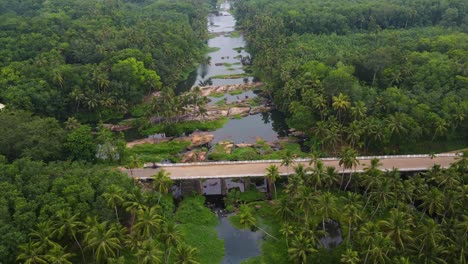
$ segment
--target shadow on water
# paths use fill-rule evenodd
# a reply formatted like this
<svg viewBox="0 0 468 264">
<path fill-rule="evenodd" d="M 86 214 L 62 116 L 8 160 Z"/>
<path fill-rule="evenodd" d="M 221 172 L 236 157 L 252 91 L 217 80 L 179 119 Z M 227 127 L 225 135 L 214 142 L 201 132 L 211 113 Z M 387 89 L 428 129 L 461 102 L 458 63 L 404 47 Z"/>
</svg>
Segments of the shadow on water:
<svg viewBox="0 0 468 264">
<path fill-rule="evenodd" d="M 220 224 L 216 228 L 219 237 L 224 240 L 225 248 L 225 255 L 222 262 L 224 264 L 237 264 L 249 258 L 257 256 L 261 254 L 259 241 L 263 239 L 263 234 L 259 231 L 253 232 L 250 230 L 240 230 L 236 228 L 230 223 L 229 218 L 232 214 L 227 214 L 224 210 L 224 195 L 206 195 L 206 205 L 214 211 L 218 216 Z"/>
</svg>

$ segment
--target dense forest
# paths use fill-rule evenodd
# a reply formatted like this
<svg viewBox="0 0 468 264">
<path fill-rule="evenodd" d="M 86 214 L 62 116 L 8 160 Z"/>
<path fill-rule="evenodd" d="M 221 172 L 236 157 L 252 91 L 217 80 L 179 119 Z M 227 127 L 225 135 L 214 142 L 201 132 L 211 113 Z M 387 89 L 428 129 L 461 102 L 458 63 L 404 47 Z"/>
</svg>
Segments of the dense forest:
<svg viewBox="0 0 468 264">
<path fill-rule="evenodd" d="M 114 118 L 120 118 L 127 113 L 147 95 L 163 86 L 172 87 L 186 78 L 203 55 L 207 37 L 206 26 L 207 2 L 202 0 L 180 0 L 176 1 L 154 0 L 140 0 L 136 1 L 118 0 L 94 1 L 57 0 L 47 1 L 39 0 L 17 1 L 1 0 L 0 6 L 0 102 L 12 108 L 30 111 L 39 115 L 50 116 L 63 120 L 73 115 L 81 121 L 92 122 Z"/>
<path fill-rule="evenodd" d="M 242 0 L 236 2 L 236 16 L 247 37 L 249 50 L 253 54 L 256 74 L 267 84 L 267 91 L 279 109 L 288 115 L 288 125 L 304 132 L 311 138 L 312 147 L 330 154 L 337 153 L 340 145 L 349 145 L 364 153 L 403 153 L 408 145 L 420 144 L 419 152 L 429 151 L 423 147 L 437 143 L 456 142 L 455 146 L 462 147 L 466 143 L 468 131 L 468 72 L 467 68 L 468 19 L 466 1 L 379 1 L 310 1 Z"/>
<path fill-rule="evenodd" d="M 466 191 L 468 151 L 450 168 L 444 169 L 437 165 L 424 173 L 400 173 L 397 169 L 383 172 L 378 168 L 383 164 L 376 158 L 364 169 L 364 173 L 343 173 L 332 167 L 326 167 L 323 162 L 313 158 L 309 166 L 295 164 L 289 159 L 284 159 L 282 163 L 295 171 L 286 181 L 279 176 L 278 167 L 271 165 L 266 172 L 273 201 L 259 201 L 242 199 L 235 192 L 231 192 L 226 199 L 228 206 L 238 206 L 238 214 L 230 219 L 240 227 L 265 230 L 268 236 L 262 246 L 262 254 L 243 263 L 344 263 L 348 264 L 367 263 L 396 263 L 400 264 L 419 263 L 467 263 L 468 219 L 466 213 L 467 196 Z M 326 246 L 329 241 L 322 239 L 328 234 L 330 221 L 338 225 L 343 238 L 343 243 Z M 346 168 L 354 168 L 359 162 L 354 154 L 344 151 L 340 159 Z"/>
<path fill-rule="evenodd" d="M 272 166 L 264 173 L 269 186 L 267 195 L 248 185 L 246 193 L 231 191 L 225 198 L 226 210 L 236 212 L 230 219 L 236 227 L 263 231 L 262 254 L 244 263 L 467 263 L 468 219 L 466 214 L 467 198 L 468 152 L 463 153 L 448 170 L 436 165 L 424 173 L 401 173 L 396 170 L 382 172 L 377 158 L 361 173 L 345 173 L 324 165 L 318 158 L 324 154 L 340 156 L 341 167 L 351 170 L 358 165 L 357 154 L 405 152 L 408 146 L 419 144 L 423 147 L 438 143 L 466 147 L 468 131 L 468 14 L 466 1 L 398 0 L 327 1 L 323 0 L 236 0 L 235 16 L 248 41 L 248 49 L 253 55 L 253 72 L 265 83 L 264 92 L 285 115 L 289 126 L 305 133 L 312 153 L 304 153 L 298 144 L 290 144 L 274 153 L 266 142 L 260 141 L 261 152 L 228 155 L 219 145 L 209 156 L 219 159 L 242 159 L 281 158 L 292 174 L 288 179 L 279 177 L 278 167 Z M 130 178 L 116 166 L 126 167 L 131 173 L 145 161 L 161 160 L 185 151 L 191 142 L 173 141 L 128 149 L 123 134 L 113 132 L 101 123 L 131 116 L 144 117 L 133 121 L 144 123 L 154 117 L 164 121 L 149 128 L 147 134 L 158 133 L 169 128 L 177 135 L 200 127 L 221 127 L 226 119 L 186 124 L 175 123 L 188 111 L 204 116 L 206 100 L 197 89 L 183 95 L 176 95 L 175 88 L 203 58 L 209 36 L 206 27 L 209 8 L 217 3 L 213 0 L 0 0 L 0 102 L 8 107 L 0 111 L 0 263 L 178 263 L 182 264 L 221 263 L 225 244 L 216 234 L 217 216 L 205 206 L 205 197 L 195 195 L 174 203 L 171 190 L 174 184 L 163 169 L 154 175 L 152 181 L 144 182 Z M 330 220 L 339 224 L 344 241 L 334 249 L 325 249 L 320 241 Z M 312 156 L 309 168 L 295 163 L 296 154 Z"/>
</svg>

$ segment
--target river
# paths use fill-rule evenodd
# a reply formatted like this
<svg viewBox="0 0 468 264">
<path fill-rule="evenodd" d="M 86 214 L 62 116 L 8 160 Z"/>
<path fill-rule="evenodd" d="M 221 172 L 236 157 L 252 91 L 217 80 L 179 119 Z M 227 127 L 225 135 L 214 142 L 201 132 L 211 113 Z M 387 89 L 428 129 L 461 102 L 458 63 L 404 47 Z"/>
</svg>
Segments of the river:
<svg viewBox="0 0 468 264">
<path fill-rule="evenodd" d="M 208 16 L 208 31 L 212 37 L 208 41 L 208 47 L 211 51 L 206 56 L 210 58 L 208 63 L 201 64 L 197 70 L 196 78 L 192 86 L 196 86 L 211 79 L 213 85 L 219 85 L 238 84 L 252 81 L 253 77 L 246 76 L 241 78 L 216 78 L 222 76 L 239 74 L 245 75 L 244 67 L 241 62 L 241 57 L 250 57 L 249 53 L 245 51 L 246 42 L 242 33 L 235 30 L 236 21 L 229 11 L 231 7 L 229 2 L 225 2 L 220 5 L 218 14 L 213 13 Z M 232 119 L 222 128 L 212 133 L 216 136 L 213 143 L 226 140 L 236 143 L 254 143 L 258 137 L 268 141 L 274 141 L 282 136 L 286 136 L 287 130 L 284 119 L 279 112 L 274 111 L 261 114 L 250 115 L 241 119 Z M 240 98 L 253 98 L 258 95 L 252 91 L 247 91 L 237 95 L 230 95 L 227 93 L 222 97 L 210 97 L 212 104 L 223 99 L 228 103 L 234 102 Z"/>
</svg>

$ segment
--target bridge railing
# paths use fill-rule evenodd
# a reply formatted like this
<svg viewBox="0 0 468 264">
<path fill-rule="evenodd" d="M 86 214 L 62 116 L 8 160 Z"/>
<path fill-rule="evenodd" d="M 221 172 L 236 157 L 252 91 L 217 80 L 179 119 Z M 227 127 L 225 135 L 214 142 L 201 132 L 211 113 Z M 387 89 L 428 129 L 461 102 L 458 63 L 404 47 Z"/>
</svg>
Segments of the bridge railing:
<svg viewBox="0 0 468 264">
<path fill-rule="evenodd" d="M 180 163 L 148 163 L 143 166 L 146 167 L 153 167 L 153 164 L 159 167 L 170 167 L 193 166 L 200 166 L 219 165 L 242 164 L 246 164 L 277 163 L 281 163 L 283 160 L 246 160 L 244 161 L 212 161 L 202 162 Z M 428 154 L 402 155 L 394 155 L 372 156 L 360 156 L 356 158 L 359 160 L 370 160 L 376 158 L 381 160 L 384 159 L 390 159 L 413 158 L 426 158 L 449 157 L 455 157 L 460 156 L 460 153 L 444 153 L 442 154 L 434 154 L 436 155 Z M 341 159 L 337 157 L 329 157 L 327 158 L 320 158 L 320 160 L 325 161 L 337 161 Z M 311 158 L 302 158 L 298 159 L 294 159 L 294 162 L 307 162 L 311 161 Z"/>
</svg>

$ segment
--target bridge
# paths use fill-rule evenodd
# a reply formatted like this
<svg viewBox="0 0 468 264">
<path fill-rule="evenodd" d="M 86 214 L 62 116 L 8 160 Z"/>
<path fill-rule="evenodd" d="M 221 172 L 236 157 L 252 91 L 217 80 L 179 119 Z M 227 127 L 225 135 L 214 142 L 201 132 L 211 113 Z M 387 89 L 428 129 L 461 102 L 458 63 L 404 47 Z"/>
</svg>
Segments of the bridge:
<svg viewBox="0 0 468 264">
<path fill-rule="evenodd" d="M 232 161 L 185 163 L 163 164 L 165 163 L 155 163 L 156 168 L 128 169 L 122 170 L 132 177 L 142 179 L 148 179 L 162 169 L 170 173 L 171 180 L 202 179 L 235 178 L 250 177 L 258 177 L 265 176 L 267 168 L 271 165 L 277 165 L 282 176 L 287 176 L 294 172 L 293 166 L 286 167 L 281 165 L 282 160 L 260 160 L 256 161 Z M 379 156 L 365 156 L 357 157 L 359 164 L 355 168 L 349 169 L 345 169 L 339 165 L 339 158 L 325 158 L 319 159 L 327 166 L 333 166 L 337 171 L 346 173 L 355 172 L 361 172 L 370 165 L 372 159 L 377 157 L 382 165 L 378 168 L 383 171 L 395 169 L 404 172 L 426 171 L 435 165 L 439 165 L 443 168 L 448 168 L 451 164 L 455 162 L 459 154 L 453 153 L 444 153 L 446 154 L 428 155 L 401 155 Z M 310 159 L 295 159 L 293 165 L 302 164 L 309 167 Z"/>
</svg>

